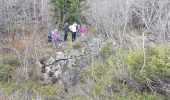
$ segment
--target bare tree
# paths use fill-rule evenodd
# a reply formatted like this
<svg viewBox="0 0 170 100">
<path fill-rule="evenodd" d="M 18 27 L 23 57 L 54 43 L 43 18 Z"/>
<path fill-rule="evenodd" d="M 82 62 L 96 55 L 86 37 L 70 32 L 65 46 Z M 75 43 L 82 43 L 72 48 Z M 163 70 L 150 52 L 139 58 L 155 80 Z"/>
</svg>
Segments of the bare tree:
<svg viewBox="0 0 170 100">
<path fill-rule="evenodd" d="M 34 50 L 34 41 L 36 33 L 43 27 L 47 29 L 50 25 L 52 20 L 49 2 L 51 2 L 48 0 L 0 0 L 0 28 L 1 40 L 2 40 L 8 45 L 17 53 L 18 57 L 22 63 L 23 67 L 28 67 L 27 61 L 28 63 L 29 54 L 30 50 Z M 27 44 L 23 50 L 22 51 L 17 48 L 13 45 L 15 40 L 20 38 L 25 39 L 25 37 L 26 35 L 30 37 L 30 38 Z M 2 38 L 5 36 L 7 38 Z M 11 40 L 13 41 L 8 41 Z"/>
<path fill-rule="evenodd" d="M 124 39 L 128 29 L 131 27 L 137 26 L 146 31 L 143 33 L 149 33 L 150 31 L 151 35 L 153 35 L 155 40 L 159 43 L 161 43 L 167 39 L 162 39 L 163 37 L 168 39 L 169 33 L 169 8 L 170 2 L 167 0 L 140 0 L 91 0 L 89 4 L 89 8 L 84 14 L 87 19 L 93 26 L 97 27 L 97 29 L 102 29 L 103 31 L 107 36 L 108 37 L 113 38 L 118 41 L 117 42 L 121 44 L 125 42 Z M 162 40 L 164 40 L 163 41 L 159 41 Z"/>
<path fill-rule="evenodd" d="M 104 0 L 106 1 L 100 0 L 93 0 L 91 1 L 90 2 L 90 6 L 89 10 L 86 11 L 84 15 L 85 15 L 87 19 L 93 26 L 97 27 L 97 29 L 102 29 L 102 32 L 106 34 L 107 37 L 112 39 L 121 45 L 123 44 L 124 39 L 121 37 L 125 37 L 124 35 L 127 28 L 127 24 L 130 18 L 129 19 L 130 15 L 129 14 L 131 9 L 130 8 L 132 5 L 133 0 Z"/>
</svg>

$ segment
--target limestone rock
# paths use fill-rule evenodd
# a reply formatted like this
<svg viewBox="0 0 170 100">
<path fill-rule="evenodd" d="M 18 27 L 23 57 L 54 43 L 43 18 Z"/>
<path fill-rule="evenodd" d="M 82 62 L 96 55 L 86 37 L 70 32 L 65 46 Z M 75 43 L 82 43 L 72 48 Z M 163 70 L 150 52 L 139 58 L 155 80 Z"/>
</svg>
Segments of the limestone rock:
<svg viewBox="0 0 170 100">
<path fill-rule="evenodd" d="M 49 65 L 54 63 L 55 61 L 55 59 L 51 56 L 50 55 L 49 59 L 46 60 L 46 65 Z"/>
</svg>

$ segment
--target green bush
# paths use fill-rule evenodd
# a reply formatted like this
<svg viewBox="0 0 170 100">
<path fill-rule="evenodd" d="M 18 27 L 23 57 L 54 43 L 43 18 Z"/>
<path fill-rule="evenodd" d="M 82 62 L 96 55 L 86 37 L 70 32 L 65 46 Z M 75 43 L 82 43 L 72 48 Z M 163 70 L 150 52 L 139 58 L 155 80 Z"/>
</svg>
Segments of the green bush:
<svg viewBox="0 0 170 100">
<path fill-rule="evenodd" d="M 125 56 L 124 55 L 124 60 L 128 67 L 132 72 L 134 72 L 138 70 L 141 70 L 142 69 L 143 61 L 143 56 L 141 52 L 141 50 L 136 50 L 135 52 L 133 51 L 128 54 Z"/>
<path fill-rule="evenodd" d="M 111 79 L 115 72 L 115 67 L 113 65 L 111 66 L 110 67 L 109 63 L 104 61 L 105 62 L 100 61 L 102 62 L 93 62 L 95 63 L 91 66 L 89 66 L 85 68 L 80 71 L 80 76 L 82 79 L 81 78 L 82 84 L 86 85 L 90 83 L 88 82 L 92 82 L 93 84 L 92 94 L 91 94 L 94 98 L 98 97 L 102 97 L 102 92 L 105 91 L 105 87 L 110 83 Z"/>
<path fill-rule="evenodd" d="M 78 85 L 82 85 L 82 86 L 86 85 L 85 88 L 86 86 L 85 90 L 88 86 L 89 82 L 90 82 L 94 83 L 91 85 L 93 85 L 89 94 L 94 100 L 99 98 L 103 100 L 139 100 L 153 100 L 165 98 L 165 97 L 157 93 L 152 94 L 148 92 L 142 92 L 144 93 L 138 92 L 137 92 L 129 88 L 124 84 L 122 84 L 119 80 L 118 78 L 117 80 L 115 76 L 118 70 L 116 66 L 116 63 L 111 61 L 111 59 L 107 59 L 107 61 L 101 62 L 94 62 L 93 66 L 93 70 L 92 70 L 92 66 L 89 66 L 81 70 L 80 75 L 81 77 L 82 75 L 84 82 L 83 80 L 82 84 L 79 83 Z M 110 89 L 112 89 L 112 91 L 108 92 L 107 88 L 110 84 Z M 141 80 L 143 80 L 143 77 L 138 77 L 142 79 L 136 79 L 140 81 Z M 145 73 L 141 73 L 141 75 L 143 74 Z M 120 75 L 119 77 L 121 77 Z M 93 74 L 92 72 L 93 71 Z"/>
<path fill-rule="evenodd" d="M 11 66 L 16 67 L 20 66 L 20 63 L 18 59 L 13 57 L 7 56 L 6 55 L 3 59 L 4 64 L 7 64 Z"/>
<path fill-rule="evenodd" d="M 20 63 L 17 58 L 15 58 L 11 56 L 7 56 L 1 55 L 0 62 L 1 62 L 0 67 L 0 80 L 2 81 L 6 81 L 12 76 L 12 72 L 15 70 L 13 69 L 20 66 Z"/>
<path fill-rule="evenodd" d="M 162 46 L 150 45 L 148 46 L 147 46 L 145 50 L 146 56 L 146 63 L 144 67 L 144 70 L 142 71 L 143 64 L 144 60 L 143 53 L 144 51 L 142 49 L 134 50 L 133 51 L 128 53 L 128 54 L 124 56 L 124 60 L 123 62 L 127 65 L 128 69 L 128 70 L 137 83 L 140 84 L 141 87 L 146 87 L 147 81 L 150 81 L 152 84 L 152 81 L 151 76 L 156 75 L 164 77 L 170 77 L 170 65 L 169 67 L 170 61 L 169 59 L 170 55 L 170 47 L 166 46 Z"/>
<path fill-rule="evenodd" d="M 11 76 L 12 71 L 13 71 L 11 67 L 7 65 L 3 65 L 3 67 L 1 64 L 0 69 L 0 80 L 3 81 L 7 81 Z"/>
<path fill-rule="evenodd" d="M 79 9 L 81 8 L 80 3 L 78 0 L 51 0 L 51 4 L 52 2 L 54 12 L 58 14 L 59 12 L 61 16 L 59 17 L 58 15 L 54 15 L 54 18 L 56 19 L 56 23 L 58 20 L 62 20 L 65 19 L 71 23 L 77 22 L 79 17 L 80 17 L 80 11 Z"/>
<path fill-rule="evenodd" d="M 147 58 L 146 63 L 147 67 L 146 67 L 148 71 L 153 73 L 154 74 L 163 74 L 163 72 L 162 72 L 164 68 L 167 68 L 165 60 L 166 56 L 167 56 L 164 48 L 155 46 L 156 45 L 151 45 L 150 47 L 149 45 L 146 51 L 147 52 L 147 56 L 146 60 Z"/>
<path fill-rule="evenodd" d="M 151 77 L 149 76 L 156 75 L 157 75 L 165 77 L 169 77 L 170 69 L 169 64 L 170 66 L 170 47 L 168 46 L 160 46 L 152 45 L 148 46 L 145 48 L 146 54 L 146 64 L 143 71 L 141 71 L 141 70 L 143 66 L 143 49 L 141 48 L 135 49 L 129 52 L 126 51 L 128 50 L 119 50 L 115 51 L 111 50 L 109 44 L 107 44 L 101 49 L 100 54 L 107 59 L 103 60 L 105 61 L 93 62 L 93 66 L 91 66 L 87 67 L 82 70 L 81 69 L 80 76 L 84 77 L 83 78 L 83 80 L 82 84 L 88 84 L 88 82 L 93 82 L 92 95 L 93 99 L 98 99 L 98 98 L 110 100 L 116 99 L 117 100 L 125 100 L 123 99 L 130 100 L 150 100 L 161 99 L 166 98 L 164 94 L 161 94 L 157 92 L 151 94 L 148 90 L 147 92 L 148 87 L 146 86 L 147 82 L 150 82 L 150 84 L 154 83 Z M 130 86 L 125 83 L 131 80 L 127 81 L 125 80 L 127 79 L 128 80 L 129 76 L 132 78 L 132 81 L 128 84 L 135 85 L 144 92 L 136 92 L 136 90 L 132 90 L 135 88 L 130 88 Z M 111 90 L 112 88 L 112 94 L 107 91 L 108 84 L 110 87 Z M 125 81 L 124 85 L 121 80 Z"/>
<path fill-rule="evenodd" d="M 103 46 L 99 52 L 99 54 L 102 56 L 100 57 L 107 58 L 112 55 L 113 51 L 111 47 L 112 47 L 111 43 L 107 42 L 103 45 Z"/>
</svg>

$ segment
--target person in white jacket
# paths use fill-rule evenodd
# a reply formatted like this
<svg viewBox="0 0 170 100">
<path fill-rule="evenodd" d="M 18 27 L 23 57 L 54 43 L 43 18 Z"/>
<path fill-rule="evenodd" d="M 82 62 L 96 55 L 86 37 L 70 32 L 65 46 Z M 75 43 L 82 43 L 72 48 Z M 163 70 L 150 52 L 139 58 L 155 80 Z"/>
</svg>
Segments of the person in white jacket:
<svg viewBox="0 0 170 100">
<path fill-rule="evenodd" d="M 76 40 L 76 34 L 77 30 L 76 27 L 77 29 L 77 24 L 75 22 L 73 25 L 69 26 L 70 31 L 71 29 L 72 35 L 72 42 Z"/>
</svg>

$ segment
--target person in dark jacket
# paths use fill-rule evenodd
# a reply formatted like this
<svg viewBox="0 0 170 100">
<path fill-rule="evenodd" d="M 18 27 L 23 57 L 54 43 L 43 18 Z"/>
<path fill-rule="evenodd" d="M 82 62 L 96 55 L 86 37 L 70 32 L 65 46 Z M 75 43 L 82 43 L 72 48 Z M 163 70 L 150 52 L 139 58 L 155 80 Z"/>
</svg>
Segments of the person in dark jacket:
<svg viewBox="0 0 170 100">
<path fill-rule="evenodd" d="M 69 28 L 69 24 L 66 22 L 63 27 L 64 33 L 64 41 L 68 40 L 67 39 Z"/>
<path fill-rule="evenodd" d="M 50 27 L 48 30 L 48 37 L 47 35 L 48 39 L 48 42 L 52 42 L 51 36 L 52 30 Z"/>
</svg>

